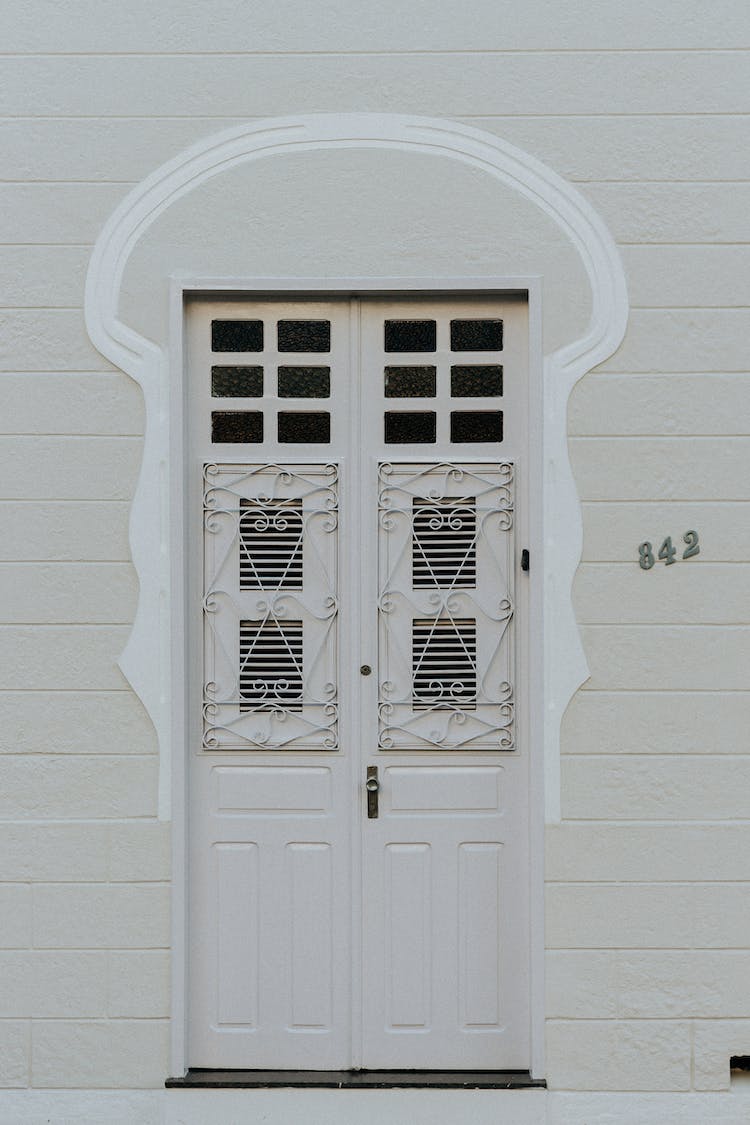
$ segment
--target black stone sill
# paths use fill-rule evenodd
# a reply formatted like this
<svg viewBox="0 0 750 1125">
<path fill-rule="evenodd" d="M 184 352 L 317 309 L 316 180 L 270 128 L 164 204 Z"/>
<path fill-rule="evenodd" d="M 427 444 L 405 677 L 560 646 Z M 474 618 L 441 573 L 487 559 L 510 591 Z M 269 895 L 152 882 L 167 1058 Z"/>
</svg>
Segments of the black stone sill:
<svg viewBox="0 0 750 1125">
<path fill-rule="evenodd" d="M 191 1069 L 182 1077 L 169 1077 L 165 1083 L 165 1088 L 232 1088 L 237 1089 L 315 1087 L 341 1089 L 394 1088 L 495 1089 L 546 1088 L 546 1081 L 532 1079 L 527 1071 L 365 1071 L 295 1071 Z"/>
</svg>

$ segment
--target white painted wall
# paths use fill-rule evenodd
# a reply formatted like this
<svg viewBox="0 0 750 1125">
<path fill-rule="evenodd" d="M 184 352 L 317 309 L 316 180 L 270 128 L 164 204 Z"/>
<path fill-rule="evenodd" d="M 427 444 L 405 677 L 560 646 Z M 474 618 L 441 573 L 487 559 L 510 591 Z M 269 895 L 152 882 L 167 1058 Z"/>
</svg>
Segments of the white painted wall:
<svg viewBox="0 0 750 1125">
<path fill-rule="evenodd" d="M 700 1100 L 729 1086 L 728 1055 L 749 1052 L 747 821 L 750 493 L 747 366 L 750 184 L 747 103 L 750 18 L 733 0 L 617 4 L 477 3 L 459 11 L 449 6 L 275 3 L 254 11 L 236 0 L 162 5 L 34 1 L 0 11 L 5 86 L 0 194 L 1 557 L 0 696 L 0 1081 L 5 1087 L 158 1087 L 167 1073 L 169 825 L 158 822 L 156 742 L 150 724 L 114 663 L 128 635 L 136 594 L 125 529 L 140 459 L 144 415 L 137 387 L 93 350 L 82 324 L 83 279 L 89 250 L 107 217 L 133 184 L 199 137 L 254 118 L 297 112 L 375 111 L 430 114 L 481 127 L 523 148 L 575 183 L 600 212 L 621 247 L 633 311 L 621 351 L 579 384 L 569 404 L 570 449 L 584 512 L 584 556 L 574 596 L 592 676 L 570 707 L 563 726 L 562 822 L 548 828 L 548 1080 L 557 1091 L 671 1091 L 666 1101 L 597 1102 L 603 1112 L 651 1112 L 653 1120 L 737 1120 L 737 1091 Z M 418 222 L 419 200 L 408 199 L 409 176 L 383 163 L 366 205 L 373 216 L 384 183 L 409 204 L 398 226 L 369 228 L 309 272 L 320 276 L 349 253 L 369 266 L 336 265 L 336 273 L 394 273 L 386 235 L 402 243 Z M 481 184 L 476 181 L 467 218 L 443 201 L 445 221 L 466 247 L 460 270 L 489 270 Z M 702 534 L 699 558 L 643 573 L 635 565 L 637 543 L 691 528 Z M 147 333 L 164 330 L 164 289 L 138 291 L 154 274 L 153 249 L 133 264 L 127 308 Z M 566 250 L 559 247 L 559 282 L 546 293 L 548 340 L 563 339 L 580 314 L 580 272 L 566 289 Z M 293 254 L 276 265 L 273 227 L 242 230 L 238 256 L 254 256 L 244 273 L 292 272 Z M 447 272 L 455 259 L 429 230 L 411 244 L 416 273 Z M 193 268 L 195 239 L 183 216 L 160 234 Z M 326 214 L 329 183 L 302 201 L 298 239 Z M 288 167 L 255 180 L 253 199 L 267 209 L 292 175 Z M 596 1120 L 594 1103 L 555 1101 L 549 1121 Z M 39 1110 L 36 1095 L 0 1104 L 0 1120 L 17 1121 Z M 507 273 L 531 270 L 517 228 Z M 85 1113 L 52 1098 L 43 1113 Z"/>
</svg>

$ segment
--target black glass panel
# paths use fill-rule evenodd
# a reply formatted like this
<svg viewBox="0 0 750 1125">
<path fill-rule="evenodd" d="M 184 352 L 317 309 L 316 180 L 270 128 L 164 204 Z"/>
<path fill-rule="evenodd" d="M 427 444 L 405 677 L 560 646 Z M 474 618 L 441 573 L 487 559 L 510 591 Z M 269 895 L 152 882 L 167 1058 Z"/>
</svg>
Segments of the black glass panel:
<svg viewBox="0 0 750 1125">
<path fill-rule="evenodd" d="M 212 443 L 258 443 L 263 441 L 263 414 L 259 411 L 218 411 L 212 413 Z"/>
<path fill-rule="evenodd" d="M 259 366 L 255 367 L 231 367 L 211 366 L 211 393 L 213 397 L 261 397 L 263 393 L 263 368 Z"/>
<path fill-rule="evenodd" d="M 436 320 L 385 320 L 385 352 L 433 352 L 436 348 Z"/>
<path fill-rule="evenodd" d="M 503 345 L 503 321 L 499 319 L 463 319 L 450 321 L 451 351 L 478 351 L 501 350 Z"/>
<path fill-rule="evenodd" d="M 436 367 L 432 366 L 385 366 L 384 385 L 385 397 L 392 398 L 435 397 L 436 393 Z"/>
<path fill-rule="evenodd" d="M 434 443 L 436 439 L 436 413 L 429 411 L 423 412 L 386 412 L 384 416 L 385 422 L 385 435 L 384 439 L 386 443 Z"/>
<path fill-rule="evenodd" d="M 282 398 L 300 397 L 305 398 L 330 398 L 330 368 L 326 366 L 318 367 L 278 367 L 278 395 Z"/>
<path fill-rule="evenodd" d="M 330 414 L 326 412 L 279 412 L 278 417 L 278 441 L 282 443 L 330 443 Z"/>
<path fill-rule="evenodd" d="M 259 320 L 213 320 L 211 324 L 211 346 L 213 352 L 258 352 L 263 350 L 263 322 Z"/>
<path fill-rule="evenodd" d="M 451 395 L 455 397 L 486 397 L 503 395 L 503 367 L 499 365 L 465 365 L 451 367 Z"/>
<path fill-rule="evenodd" d="M 464 411 L 462 412 L 451 412 L 451 443 L 501 442 L 503 438 L 503 411 Z"/>
<path fill-rule="evenodd" d="M 280 320 L 278 324 L 278 351 L 283 352 L 330 352 L 330 320 Z"/>
</svg>

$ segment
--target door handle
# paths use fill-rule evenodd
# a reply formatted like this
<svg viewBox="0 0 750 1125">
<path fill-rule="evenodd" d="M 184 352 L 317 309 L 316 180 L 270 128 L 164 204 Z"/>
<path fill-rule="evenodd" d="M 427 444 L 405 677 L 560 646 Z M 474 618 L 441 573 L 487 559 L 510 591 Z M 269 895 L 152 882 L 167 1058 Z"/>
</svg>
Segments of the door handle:
<svg viewBox="0 0 750 1125">
<path fill-rule="evenodd" d="M 378 777 L 378 766 L 368 766 L 365 786 L 367 793 L 367 813 L 368 819 L 374 819 L 378 818 L 379 812 L 379 797 L 380 783 Z"/>
</svg>

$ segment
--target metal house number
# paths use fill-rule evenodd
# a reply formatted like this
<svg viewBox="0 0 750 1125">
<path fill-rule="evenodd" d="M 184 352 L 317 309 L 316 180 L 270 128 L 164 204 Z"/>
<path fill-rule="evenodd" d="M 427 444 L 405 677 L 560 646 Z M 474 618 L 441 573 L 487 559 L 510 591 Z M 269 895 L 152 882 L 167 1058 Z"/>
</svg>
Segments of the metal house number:
<svg viewBox="0 0 750 1125">
<path fill-rule="evenodd" d="M 665 565 L 671 565 L 677 561 L 677 550 L 673 545 L 671 536 L 667 536 L 661 545 L 655 558 L 653 552 L 652 544 L 648 541 L 642 542 L 638 547 L 640 567 L 645 570 L 649 570 L 655 565 L 656 559 L 664 561 Z M 700 553 L 698 531 L 690 530 L 683 534 L 683 540 L 687 545 L 682 554 L 682 559 L 688 559 Z"/>
</svg>

